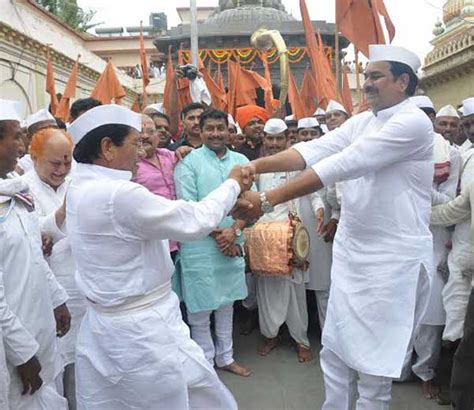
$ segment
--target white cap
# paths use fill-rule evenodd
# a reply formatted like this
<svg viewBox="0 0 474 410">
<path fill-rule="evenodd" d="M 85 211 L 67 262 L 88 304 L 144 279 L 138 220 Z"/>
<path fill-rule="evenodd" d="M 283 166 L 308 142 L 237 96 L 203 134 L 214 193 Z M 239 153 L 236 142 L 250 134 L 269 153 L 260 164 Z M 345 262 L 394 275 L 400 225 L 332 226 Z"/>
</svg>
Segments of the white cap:
<svg viewBox="0 0 474 410">
<path fill-rule="evenodd" d="M 288 128 L 284 121 L 282 119 L 274 118 L 270 118 L 266 123 L 264 127 L 264 132 L 268 134 L 273 135 L 280 134 L 286 131 Z"/>
<path fill-rule="evenodd" d="M 390 45 L 376 44 L 374 45 L 369 45 L 369 58 L 370 62 L 383 61 L 391 61 L 398 62 L 409 65 L 415 74 L 421 66 L 421 62 L 418 56 L 413 52 L 402 47 Z"/>
<path fill-rule="evenodd" d="M 285 121 L 290 121 L 295 119 L 294 115 L 292 114 L 293 115 L 289 115 L 285 117 Z"/>
<path fill-rule="evenodd" d="M 153 104 L 147 105 L 143 111 L 148 111 L 153 110 L 162 113 L 164 112 L 163 104 L 161 103 L 155 103 Z"/>
<path fill-rule="evenodd" d="M 470 98 L 463 100 L 463 107 L 462 105 L 463 110 L 463 114 L 464 116 L 468 116 L 474 114 L 474 97 L 470 97 Z"/>
<path fill-rule="evenodd" d="M 141 114 L 136 113 L 125 107 L 114 104 L 109 104 L 107 105 L 97 106 L 87 111 L 72 123 L 68 129 L 68 131 L 71 135 L 75 144 L 79 143 L 83 137 L 87 135 L 91 131 L 103 125 L 114 124 L 127 125 L 141 132 L 142 126 Z"/>
<path fill-rule="evenodd" d="M 446 105 L 439 110 L 436 116 L 437 118 L 440 117 L 451 117 L 460 118 L 458 113 L 456 109 L 451 105 Z"/>
<path fill-rule="evenodd" d="M 313 116 L 321 115 L 325 115 L 326 114 L 325 110 L 319 107 L 318 107 L 314 113 Z"/>
<path fill-rule="evenodd" d="M 40 110 L 33 114 L 29 115 L 26 119 L 26 127 L 28 128 L 37 123 L 45 121 L 51 121 L 55 123 L 56 123 L 56 121 L 52 114 L 46 108 Z"/>
<path fill-rule="evenodd" d="M 313 117 L 309 117 L 307 118 L 303 118 L 298 121 L 298 129 L 303 128 L 314 128 L 319 126 L 319 122 Z"/>
<path fill-rule="evenodd" d="M 343 105 L 338 102 L 334 100 L 330 100 L 326 109 L 326 114 L 333 111 L 341 111 L 347 114 L 347 112 Z"/>
<path fill-rule="evenodd" d="M 228 121 L 229 125 L 237 126 L 237 125 L 232 115 L 230 114 L 228 114 Z"/>
<path fill-rule="evenodd" d="M 434 110 L 434 106 L 433 103 L 430 98 L 424 95 L 420 95 L 418 96 L 414 96 L 409 98 L 409 100 L 415 104 L 418 108 L 430 108 Z"/>
<path fill-rule="evenodd" d="M 322 130 L 325 134 L 329 132 L 329 130 L 326 124 L 322 124 L 320 125 Z"/>
<path fill-rule="evenodd" d="M 7 120 L 20 122 L 21 120 L 23 109 L 24 108 L 23 104 L 19 101 L 0 99 L 0 121 L 5 121 Z"/>
</svg>

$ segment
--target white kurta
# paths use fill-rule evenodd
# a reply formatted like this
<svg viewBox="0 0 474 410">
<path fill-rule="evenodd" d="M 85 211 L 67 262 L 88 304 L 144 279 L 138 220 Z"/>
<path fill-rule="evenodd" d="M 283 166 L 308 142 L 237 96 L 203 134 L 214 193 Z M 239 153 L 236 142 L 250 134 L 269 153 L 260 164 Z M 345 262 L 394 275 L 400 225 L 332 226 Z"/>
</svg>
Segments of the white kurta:
<svg viewBox="0 0 474 410">
<path fill-rule="evenodd" d="M 292 147 L 302 155 L 308 167 L 312 166 L 325 187 L 344 180 L 341 216 L 333 247 L 333 261 L 329 305 L 322 339 L 323 345 L 334 352 L 352 369 L 376 376 L 399 377 L 412 334 L 420 320 L 428 299 L 426 290 L 432 270 L 432 237 L 428 227 L 431 208 L 431 189 L 433 177 L 433 133 L 432 124 L 424 113 L 407 100 L 377 113 L 365 112 L 351 118 L 339 128 L 315 140 Z"/>
<path fill-rule="evenodd" d="M 469 265 L 469 260 L 471 253 L 472 243 L 470 243 L 470 219 L 456 225 L 455 229 L 452 236 L 452 249 L 448 257 L 448 265 L 450 273 L 448 281 L 443 290 L 443 300 L 446 313 L 446 326 L 443 335 L 443 339 L 453 341 L 460 339 L 463 335 L 463 326 L 468 302 L 471 289 L 471 275 L 468 273 L 464 273 L 465 267 Z M 460 182 L 461 192 L 474 180 L 474 147 L 462 151 L 462 162 Z"/>
<path fill-rule="evenodd" d="M 169 200 L 151 193 L 144 187 L 130 181 L 132 173 L 93 165 L 78 164 L 67 194 L 67 224 L 70 243 L 77 265 L 77 281 L 90 303 L 80 329 L 78 338 L 76 364 L 77 397 L 79 409 L 93 410 L 148 409 L 154 407 L 184 409 L 194 406 L 206 408 L 237 408 L 232 396 L 220 381 L 199 347 L 190 338 L 188 329 L 181 317 L 178 298 L 171 290 L 172 261 L 170 257 L 168 240 L 187 241 L 201 238 L 209 234 L 230 211 L 240 192 L 238 184 L 229 179 L 199 203 Z"/>
<path fill-rule="evenodd" d="M 46 259 L 57 280 L 66 291 L 69 297 L 67 304 L 71 317 L 71 326 L 69 332 L 59 340 L 60 349 L 65 366 L 74 362 L 75 358 L 75 347 L 78 330 L 86 309 L 86 303 L 85 298 L 80 292 L 75 282 L 75 274 L 76 268 L 71 249 L 63 227 L 59 228 L 56 224 L 55 213 L 62 206 L 69 183 L 68 179 L 59 187 L 55 190 L 41 180 L 34 169 L 21 176 L 28 185 L 35 202 L 35 209 L 39 215 L 41 232 L 52 236 L 54 244 L 51 255 Z"/>
<path fill-rule="evenodd" d="M 429 226 L 433 236 L 433 267 L 434 271 L 429 303 L 424 317 L 421 324 L 430 325 L 444 325 L 446 319 L 442 297 L 442 293 L 446 280 L 442 272 L 437 268 L 441 264 L 445 265 L 449 251 L 446 246 L 447 242 L 451 239 L 451 233 L 447 228 L 440 226 Z M 459 150 L 451 146 L 449 148 L 450 172 L 448 179 L 440 184 L 433 183 L 432 192 L 432 204 L 433 206 L 445 203 L 452 199 L 456 196 L 461 166 L 461 156 Z"/>
<path fill-rule="evenodd" d="M 43 257 L 41 250 L 41 239 L 37 214 L 33 211 L 29 211 L 17 198 L 9 216 L 0 222 L 0 272 L 1 276 L 0 287 L 4 291 L 6 304 L 1 309 L 2 322 L 7 321 L 11 325 L 3 328 L 3 337 L 11 381 L 9 398 L 11 408 L 16 410 L 25 409 L 65 409 L 67 405 L 65 400 L 54 391 L 54 380 L 63 368 L 57 346 L 56 329 L 53 308 L 63 304 L 67 299 L 67 294 L 57 282 Z M 22 385 L 15 367 L 28 361 L 35 353 L 42 367 L 40 374 L 44 384 L 42 388 L 32 396 L 21 396 Z M 28 190 L 26 185 L 20 178 L 9 180 L 0 180 L 0 203 L 10 204 L 12 194 Z"/>
</svg>

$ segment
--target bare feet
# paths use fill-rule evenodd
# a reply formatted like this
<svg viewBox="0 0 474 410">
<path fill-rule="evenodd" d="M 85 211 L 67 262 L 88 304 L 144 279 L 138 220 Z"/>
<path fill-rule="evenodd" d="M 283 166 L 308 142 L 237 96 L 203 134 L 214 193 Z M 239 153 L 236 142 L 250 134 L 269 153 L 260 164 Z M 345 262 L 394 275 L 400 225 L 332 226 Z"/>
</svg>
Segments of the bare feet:
<svg viewBox="0 0 474 410">
<path fill-rule="evenodd" d="M 426 399 L 435 399 L 439 396 L 440 390 L 439 385 L 435 384 L 433 380 L 429 380 L 427 381 L 423 381 L 422 384 L 422 390 L 423 394 Z"/>
<path fill-rule="evenodd" d="M 311 348 L 303 345 L 301 344 L 297 344 L 297 354 L 299 362 L 302 363 L 309 362 L 313 360 L 313 354 Z"/>
<path fill-rule="evenodd" d="M 221 370 L 224 370 L 242 377 L 247 377 L 251 375 L 252 374 L 252 370 L 234 361 L 230 364 L 226 366 L 218 368 Z"/>
<path fill-rule="evenodd" d="M 257 351 L 259 355 L 264 356 L 266 356 L 273 350 L 278 346 L 279 342 L 278 337 L 274 337 L 276 338 L 265 338 L 265 342 L 264 343 L 261 347 L 259 347 Z"/>
</svg>

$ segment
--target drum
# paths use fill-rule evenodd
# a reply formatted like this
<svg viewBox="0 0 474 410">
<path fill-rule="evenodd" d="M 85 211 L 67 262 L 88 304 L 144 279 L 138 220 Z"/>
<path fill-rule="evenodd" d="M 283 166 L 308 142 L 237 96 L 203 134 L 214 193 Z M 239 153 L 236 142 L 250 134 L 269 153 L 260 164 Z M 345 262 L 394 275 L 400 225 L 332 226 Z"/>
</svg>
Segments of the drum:
<svg viewBox="0 0 474 410">
<path fill-rule="evenodd" d="M 244 232 L 246 238 L 245 245 L 245 251 L 248 264 L 252 273 L 268 276 L 277 276 L 292 277 L 294 269 L 306 271 L 309 265 L 308 260 L 310 248 L 310 242 L 309 233 L 298 217 L 290 213 L 288 221 L 276 221 L 256 223 L 252 228 L 245 229 Z"/>
</svg>

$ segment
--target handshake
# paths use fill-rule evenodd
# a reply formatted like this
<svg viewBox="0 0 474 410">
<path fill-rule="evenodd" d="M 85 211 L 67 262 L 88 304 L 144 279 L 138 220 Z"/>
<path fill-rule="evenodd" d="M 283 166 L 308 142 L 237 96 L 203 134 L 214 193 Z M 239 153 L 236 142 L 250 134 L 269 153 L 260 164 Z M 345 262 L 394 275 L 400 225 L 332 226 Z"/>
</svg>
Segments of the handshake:
<svg viewBox="0 0 474 410">
<path fill-rule="evenodd" d="M 233 179 L 238 182 L 241 189 L 241 193 L 236 203 L 230 213 L 235 220 L 240 219 L 252 223 L 261 217 L 263 213 L 261 206 L 260 194 L 250 190 L 257 176 L 255 167 L 251 162 L 243 166 L 237 165 L 231 171 L 228 177 L 229 179 Z"/>
</svg>

